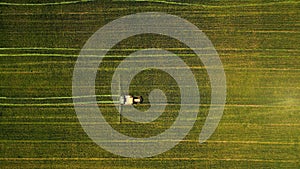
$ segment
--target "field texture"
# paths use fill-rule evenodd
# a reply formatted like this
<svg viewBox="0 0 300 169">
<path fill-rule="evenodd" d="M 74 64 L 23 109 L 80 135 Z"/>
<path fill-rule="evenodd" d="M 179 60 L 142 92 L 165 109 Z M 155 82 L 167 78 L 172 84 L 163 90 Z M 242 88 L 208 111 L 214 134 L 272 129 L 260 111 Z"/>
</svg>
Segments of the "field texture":
<svg viewBox="0 0 300 169">
<path fill-rule="evenodd" d="M 300 2 L 295 0 L 272 0 L 260 1 L 256 0 L 236 1 L 232 0 L 220 1 L 197 0 L 181 1 L 151 1 L 143 0 L 139 1 L 129 0 L 110 1 L 14 0 L 5 0 L 0 2 L 0 150 L 0 168 L 148 168 L 300 168 L 300 31 Z M 136 159 L 120 157 L 104 150 L 92 141 L 83 130 L 77 118 L 72 101 L 72 78 L 75 63 L 81 49 L 90 36 L 102 26 L 120 17 L 140 12 L 163 12 L 181 17 L 194 24 L 208 36 L 218 52 L 223 63 L 227 81 L 227 98 L 224 113 L 219 125 L 212 137 L 203 144 L 199 144 L 198 137 L 207 115 L 210 104 L 210 84 L 206 70 L 202 63 L 188 47 L 174 39 L 164 36 L 152 34 L 139 35 L 123 40 L 111 50 L 100 65 L 95 87 L 101 111 L 112 127 L 120 132 L 133 137 L 150 137 L 163 132 L 172 125 L 180 108 L 180 91 L 174 79 L 163 71 L 152 69 L 146 70 L 137 75 L 131 83 L 130 93 L 145 96 L 145 104 L 135 107 L 141 110 L 149 108 L 148 93 L 154 89 L 158 88 L 165 92 L 169 104 L 162 115 L 152 123 L 142 124 L 123 119 L 120 125 L 117 111 L 113 105 L 110 90 L 111 78 L 117 66 L 127 55 L 140 49 L 149 48 L 162 48 L 177 54 L 190 67 L 198 82 L 201 98 L 201 105 L 196 123 L 185 139 L 172 149 L 162 154 L 150 158 Z"/>
</svg>

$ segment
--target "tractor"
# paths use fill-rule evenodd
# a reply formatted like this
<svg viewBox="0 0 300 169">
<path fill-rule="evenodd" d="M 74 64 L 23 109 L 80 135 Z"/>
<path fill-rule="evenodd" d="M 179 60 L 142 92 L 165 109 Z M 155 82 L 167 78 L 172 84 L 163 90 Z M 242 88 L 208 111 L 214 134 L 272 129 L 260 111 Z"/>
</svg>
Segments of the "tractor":
<svg viewBox="0 0 300 169">
<path fill-rule="evenodd" d="M 143 100 L 142 96 L 138 96 L 126 95 L 122 95 L 124 96 L 120 96 L 120 104 L 123 105 L 132 105 L 136 104 L 144 102 L 143 101 Z"/>
</svg>

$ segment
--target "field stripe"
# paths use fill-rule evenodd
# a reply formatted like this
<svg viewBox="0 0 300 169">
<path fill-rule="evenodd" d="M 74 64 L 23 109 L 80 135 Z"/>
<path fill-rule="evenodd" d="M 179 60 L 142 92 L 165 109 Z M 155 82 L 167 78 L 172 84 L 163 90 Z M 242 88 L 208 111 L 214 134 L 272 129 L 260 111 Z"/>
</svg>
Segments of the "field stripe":
<svg viewBox="0 0 300 169">
<path fill-rule="evenodd" d="M 237 141 L 233 140 L 207 140 L 206 143 L 219 144 L 250 144 L 269 145 L 300 145 L 300 142 L 287 142 L 269 141 L 258 141 L 240 140 Z M 95 141 L 89 140 L 0 140 L 0 143 L 92 143 Z M 163 140 L 168 142 L 172 141 L 179 142 L 177 141 L 184 142 L 199 143 L 199 140 Z M 114 142 L 125 142 L 120 140 L 121 141 L 111 141 Z M 106 140 L 102 140 L 103 141 L 108 141 Z M 150 141 L 148 142 L 152 142 L 154 141 Z M 98 140 L 98 141 L 102 141 L 100 140 Z"/>
<path fill-rule="evenodd" d="M 80 123 L 78 122 L 11 122 L 7 121 L 9 122 L 0 122 L 0 125 L 77 125 Z M 282 127 L 296 127 L 300 126 L 300 124 L 293 123 L 283 124 L 275 124 L 269 123 L 271 124 L 248 124 L 246 125 L 253 126 L 265 126 Z M 135 122 L 124 122 L 122 124 L 127 125 L 134 124 L 138 124 Z M 87 124 L 105 124 L 107 123 L 95 122 L 91 122 Z M 121 124 L 118 122 L 109 122 L 109 124 Z M 151 124 L 158 124 L 158 125 L 162 123 L 160 123 L 151 122 Z M 244 123 L 237 123 L 234 125 L 241 125 Z M 53 117 L 52 119 L 63 119 L 61 118 L 57 118 Z M 76 119 L 77 121 L 77 117 L 73 117 L 72 119 Z M 227 126 L 229 125 L 223 124 L 221 125 L 225 126 Z M 42 119 L 50 119 L 48 118 L 41 118 Z M 28 119 L 32 119 L 33 118 L 29 118 L 25 117 Z M 231 142 L 229 141 L 224 141 L 226 142 Z M 16 119 L 14 118 L 9 118 L 12 119 Z M 300 142 L 298 143 L 295 144 L 300 144 Z M 35 119 L 39 119 L 39 118 L 35 118 Z M 275 144 L 277 143 L 272 142 Z M 223 141 L 219 141 L 222 142 L 224 142 Z M 251 143 L 251 142 L 252 141 L 248 142 Z M 67 118 L 70 119 L 72 118 Z"/>
<path fill-rule="evenodd" d="M 277 2 L 259 3 L 244 4 L 234 5 L 224 5 L 220 6 L 212 5 L 208 5 L 192 3 L 187 3 L 171 1 L 161 0 L 113 0 L 113 2 L 143 2 L 156 3 L 167 4 L 185 6 L 197 6 L 205 8 L 230 8 L 245 7 L 249 7 L 266 6 L 280 5 L 289 4 L 299 4 L 299 1 L 285 1 Z"/>
<path fill-rule="evenodd" d="M 54 107 L 61 106 L 72 106 L 73 108 L 74 104 L 75 103 L 23 103 L 25 104 L 19 103 L 0 103 L 0 106 L 13 107 L 24 107 L 22 106 L 29 107 L 37 107 L 52 106 L 56 106 Z M 113 105 L 114 103 L 117 104 L 120 102 L 108 101 L 97 101 L 97 104 L 111 104 Z M 85 106 L 89 105 L 93 106 L 94 102 L 76 102 L 77 105 L 87 105 Z"/>
<path fill-rule="evenodd" d="M 78 55 L 66 54 L 49 54 L 33 53 L 24 53 L 22 54 L 0 54 L 0 57 L 38 57 L 36 56 L 41 57 L 78 57 Z"/>
<path fill-rule="evenodd" d="M 66 49 L 66 51 L 81 50 L 78 48 L 55 48 L 39 47 L 24 47 L 26 48 L 22 47 L 14 48 L 12 47 L 8 47 L 10 48 L 0 48 L 0 50 L 6 51 L 7 50 L 56 50 L 60 51 L 61 50 L 65 51 Z"/>
<path fill-rule="evenodd" d="M 49 54 L 31 53 L 24 53 L 20 54 L 0 54 L 0 57 L 78 57 L 78 55 L 66 54 Z M 128 57 L 132 58 L 143 57 L 159 57 L 163 56 L 160 54 L 154 55 L 155 54 L 151 54 L 149 55 L 136 55 L 132 56 L 128 55 L 107 55 L 103 56 L 97 55 L 81 55 L 81 56 L 93 58 L 95 57 L 104 58 L 104 57 L 109 58 L 123 58 Z M 197 56 L 194 54 L 178 54 L 178 56 Z M 208 56 L 213 55 L 215 54 L 205 54 L 205 56 Z M 173 54 L 168 54 L 170 55 L 163 55 L 164 56 L 173 56 Z"/>
<path fill-rule="evenodd" d="M 55 5 L 63 5 L 74 4 L 88 2 L 94 2 L 94 0 L 79 0 L 75 1 L 64 1 L 60 2 L 44 3 L 16 3 L 4 2 L 0 2 L 0 5 L 11 6 L 40 6 Z"/>
<path fill-rule="evenodd" d="M 67 99 L 80 98 L 84 98 L 101 97 L 116 97 L 120 95 L 89 95 L 87 96 L 74 96 L 70 97 L 68 96 L 54 97 L 0 97 L 0 100 L 28 100 L 52 100 Z"/>
<path fill-rule="evenodd" d="M 52 116 L 54 117 L 44 116 L 6 116 L 0 118 L 4 119 L 47 119 L 72 119 L 77 120 L 77 117 L 74 113 L 74 116 L 72 117 L 66 117 Z M 46 122 L 48 121 L 40 122 L 25 122 L 19 121 L 21 122 L 2 121 L 1 123 L 0 121 L 0 125 L 2 124 L 6 125 L 7 124 L 16 124 L 21 125 L 25 124 L 26 125 L 30 124 L 33 125 L 48 124 L 52 124 L 71 125 L 77 125 L 78 123 L 77 121 L 75 122 L 66 122 L 62 121 L 58 122 Z M 246 125 L 249 126 L 260 126 L 279 127 L 296 127 L 300 126 L 300 123 L 267 123 L 263 124 L 253 123 L 246 123 Z M 224 126 L 229 126 L 244 125 L 245 123 L 225 123 L 227 122 L 221 124 Z M 121 124 L 136 124 L 136 122 L 124 122 Z M 151 124 L 162 124 L 159 122 L 151 122 Z M 119 124 L 119 122 L 110 122 L 110 124 Z M 93 122 L 96 124 L 103 124 L 105 123 L 97 122 Z"/>
<path fill-rule="evenodd" d="M 273 89 L 300 89 L 300 86 L 253 86 L 253 88 L 263 88 L 270 89 L 268 88 Z M 43 87 L 37 86 L 33 86 L 37 89 L 43 89 L 60 88 L 72 88 L 72 86 L 62 86 L 56 85 L 58 86 L 41 86 Z M 5 88 L 14 89 L 24 89 L 24 87 L 20 86 L 0 86 L 0 88 L 4 88 L 5 90 Z M 237 86 L 235 85 L 228 85 L 225 87 L 230 88 L 234 88 Z M 206 86 L 197 86 L 200 88 L 204 88 L 209 87 L 208 85 Z M 83 87 L 89 87 L 87 86 L 80 86 Z M 100 86 L 95 86 L 98 87 Z M 154 84 L 153 86 L 155 86 Z M 101 87 L 103 87 L 102 85 Z"/>
<path fill-rule="evenodd" d="M 3 51 L 10 50 L 47 50 L 66 51 L 78 51 L 82 49 L 78 48 L 56 48 L 38 47 L 24 47 L 26 48 L 18 47 L 14 47 L 16 48 L 10 47 L 12 48 L 0 48 L 0 52 L 2 49 Z M 268 48 L 262 49 L 256 49 L 238 48 L 218 48 L 218 50 L 231 51 L 255 51 L 259 52 L 266 51 L 278 51 L 287 52 L 285 51 L 292 52 L 299 52 L 300 50 L 300 49 L 278 49 L 280 48 L 272 49 Z M 132 51 L 141 50 L 141 48 L 126 48 L 122 49 L 90 49 L 90 50 L 95 50 L 104 51 L 102 50 L 119 51 Z M 170 50 L 177 50 L 181 51 L 190 50 L 200 50 L 203 48 L 165 48 L 163 49 Z M 89 50 L 88 48 L 84 50 Z"/>
<path fill-rule="evenodd" d="M 235 70 L 242 71 L 248 70 L 255 71 L 300 71 L 300 69 L 296 68 L 262 68 L 254 68 L 242 67 L 244 68 L 233 67 L 227 66 L 229 67 L 224 66 L 224 70 L 227 71 L 231 70 L 232 71 L 237 71 Z M 0 74 L 41 74 L 50 73 L 47 71 L 22 71 L 18 70 L 12 71 L 8 71 L 2 70 L 2 72 L 0 72 Z M 196 70 L 203 70 L 212 69 L 217 70 L 213 67 L 194 66 L 190 66 L 189 69 Z M 178 70 L 183 69 L 185 70 L 189 68 L 184 67 L 169 67 L 167 68 L 163 67 L 161 68 L 168 69 L 173 69 Z M 99 68 L 99 70 L 113 71 L 116 69 L 114 68 Z M 295 77 L 299 77 L 296 73 L 294 76 L 290 75 L 291 78 L 295 76 Z M 121 70 L 129 70 L 126 68 L 121 68 L 123 69 L 118 69 Z M 73 70 L 73 68 L 70 68 L 68 69 Z M 295 88 L 300 88 L 298 87 L 292 87 Z M 134 61 L 132 61 L 136 63 L 138 62 Z M 264 76 L 267 77 L 269 76 L 266 75 Z M 274 87 L 277 88 L 281 88 L 279 87 Z M 36 64 L 39 65 L 39 63 Z M 158 69 L 160 68 L 158 67 L 157 67 Z M 271 76 L 273 75 L 270 76 L 269 77 L 273 77 Z M 0 69 L 1 71 L 1 67 Z M 87 69 L 86 67 L 85 69 Z M 264 88 L 263 86 L 262 88 Z"/>
<path fill-rule="evenodd" d="M 212 143 L 223 143 L 228 144 L 226 143 L 233 144 L 255 144 L 270 145 L 300 145 L 300 142 L 277 142 L 261 141 L 233 141 L 219 140 L 217 141 L 207 141 L 205 142 Z"/>
<path fill-rule="evenodd" d="M 35 107 L 42 106 L 73 106 L 74 104 L 75 103 L 43 103 L 39 104 L 35 103 L 29 104 L 31 103 L 23 103 L 25 104 L 19 103 L 15 103 L 17 104 L 11 103 L 0 103 L 0 106 L 13 106 L 17 107 L 24 106 L 37 106 Z M 291 108 L 291 105 L 268 105 L 249 104 L 226 104 L 225 107 L 245 107 L 264 108 Z M 108 101 L 97 101 L 97 104 L 107 104 L 111 106 L 114 106 L 114 104 L 118 104 L 120 102 Z M 203 107 L 208 107 L 213 105 L 214 107 L 218 107 L 218 106 L 222 107 L 224 105 L 212 104 L 183 104 L 185 105 L 199 105 Z M 81 102 L 75 104 L 81 105 L 88 105 L 93 106 L 93 103 L 95 102 Z M 166 104 L 155 104 L 158 105 L 172 105 L 170 106 L 183 105 L 179 103 L 178 103 L 170 103 Z M 145 105 L 152 105 L 150 104 L 142 104 Z M 294 105 L 295 107 L 298 105 Z"/>
<path fill-rule="evenodd" d="M 296 5 L 294 4 L 299 4 L 299 1 L 284 1 L 278 2 L 258 3 L 245 4 L 231 5 L 224 5 L 220 6 L 214 5 L 210 5 L 191 3 L 180 2 L 161 0 L 113 0 L 113 2 L 143 2 L 156 3 L 167 4 L 183 6 L 196 6 L 206 8 L 228 8 L 247 7 L 267 6 L 290 4 Z M 76 1 L 64 1 L 60 2 L 44 3 L 16 3 L 4 2 L 0 2 L 0 5 L 11 6 L 39 6 L 58 5 L 64 5 L 82 3 L 93 2 L 96 0 L 78 0 Z"/>
<path fill-rule="evenodd" d="M 259 159 L 241 158 L 147 158 L 147 161 L 239 161 L 258 162 L 262 162 L 275 163 L 279 162 L 284 163 L 297 163 L 300 161 L 298 160 L 292 160 L 272 159 Z M 53 157 L 51 158 L 0 158 L 1 161 L 141 161 L 145 159 L 120 158 L 111 158 L 113 157 L 107 158 L 65 158 Z"/>
</svg>

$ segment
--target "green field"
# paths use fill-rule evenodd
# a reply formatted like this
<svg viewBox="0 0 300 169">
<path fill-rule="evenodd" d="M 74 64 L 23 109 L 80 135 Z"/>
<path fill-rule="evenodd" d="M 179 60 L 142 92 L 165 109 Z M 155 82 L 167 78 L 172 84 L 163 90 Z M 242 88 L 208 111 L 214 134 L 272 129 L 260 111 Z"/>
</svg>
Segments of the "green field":
<svg viewBox="0 0 300 169">
<path fill-rule="evenodd" d="M 43 1 L 33 0 L 6 0 L 0 3 L 0 156 L 0 168 L 138 168 L 300 168 L 300 18 L 300 2 L 295 0 L 272 0 L 260 1 L 256 0 L 236 1 L 231 0 L 221 1 L 196 0 L 182 1 L 135 1 L 131 0 L 109 1 L 77 1 L 47 0 Z M 145 96 L 145 104 L 135 107 L 142 110 L 149 108 L 148 95 L 151 90 L 158 88 L 164 91 L 170 104 L 159 118 L 153 122 L 146 124 L 137 123 L 124 119 L 122 124 L 118 124 L 118 114 L 113 104 L 102 104 L 101 101 L 112 101 L 111 97 L 101 95 L 110 95 L 110 85 L 112 76 L 117 66 L 127 55 L 140 49 L 149 48 L 163 48 L 175 53 L 190 67 L 198 82 L 201 98 L 201 105 L 196 123 L 185 139 L 172 149 L 162 154 L 150 158 L 136 159 L 121 157 L 106 151 L 93 142 L 83 130 L 77 118 L 72 101 L 72 78 L 75 63 L 81 49 L 90 36 L 101 27 L 113 20 L 126 15 L 149 11 L 163 12 L 179 16 L 194 24 L 208 36 L 218 52 L 226 73 L 227 87 L 227 99 L 223 116 L 218 127 L 212 137 L 203 144 L 198 143 L 199 134 L 208 112 L 210 100 L 210 84 L 207 73 L 201 62 L 187 46 L 169 37 L 151 34 L 139 35 L 123 40 L 112 49 L 100 65 L 95 87 L 100 109 L 108 122 L 119 132 L 135 137 L 149 137 L 161 133 L 172 125 L 180 107 L 180 92 L 174 78 L 160 70 L 146 70 L 137 75 L 131 83 L 130 93 Z"/>
</svg>

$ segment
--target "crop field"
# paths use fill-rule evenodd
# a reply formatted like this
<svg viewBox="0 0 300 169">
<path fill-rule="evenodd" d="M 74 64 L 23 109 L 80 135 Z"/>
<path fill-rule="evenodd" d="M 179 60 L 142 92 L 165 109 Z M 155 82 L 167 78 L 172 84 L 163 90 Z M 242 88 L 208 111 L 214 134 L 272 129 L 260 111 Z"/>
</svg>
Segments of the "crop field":
<svg viewBox="0 0 300 169">
<path fill-rule="evenodd" d="M 237 1 L 232 0 L 220 1 L 208 1 L 130 0 L 99 1 L 93 0 L 72 1 L 64 0 L 1 0 L 0 5 L 0 154 L 0 169 L 23 168 L 120 168 L 124 169 L 137 168 L 300 168 L 300 9 L 300 0 L 273 0 L 259 1 L 255 0 Z M 95 84 L 98 106 L 106 120 L 115 130 L 128 136 L 140 138 L 155 136 L 167 130 L 175 121 L 181 106 L 180 97 L 180 90 L 175 80 L 167 73 L 158 69 L 147 69 L 136 75 L 130 83 L 130 94 L 144 96 L 144 103 L 134 106 L 138 109 L 144 111 L 150 108 L 148 95 L 153 89 L 160 89 L 165 93 L 168 103 L 162 115 L 154 121 L 147 123 L 134 122 L 124 118 L 119 123 L 119 114 L 113 103 L 111 91 L 112 76 L 120 63 L 130 54 L 141 49 L 150 48 L 161 48 L 175 53 L 189 66 L 197 82 L 201 98 L 197 120 L 187 136 L 173 148 L 156 156 L 144 158 L 132 158 L 119 156 L 105 150 L 96 144 L 84 131 L 78 119 L 74 108 L 72 92 L 72 80 L 74 67 L 80 51 L 89 38 L 100 28 L 110 22 L 123 16 L 141 12 L 162 12 L 178 16 L 189 21 L 203 31 L 215 47 L 223 64 L 226 77 L 227 96 L 223 116 L 215 132 L 206 142 L 199 144 L 199 135 L 209 111 L 212 93 L 206 68 L 201 61 L 189 47 L 175 39 L 163 35 L 151 34 L 141 34 L 122 40 L 109 51 L 99 66 Z"/>
</svg>

